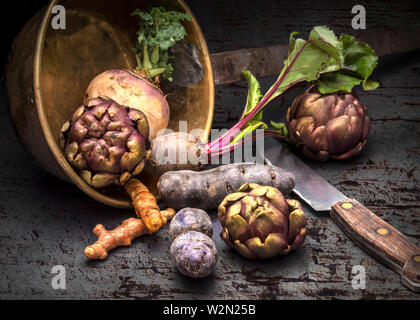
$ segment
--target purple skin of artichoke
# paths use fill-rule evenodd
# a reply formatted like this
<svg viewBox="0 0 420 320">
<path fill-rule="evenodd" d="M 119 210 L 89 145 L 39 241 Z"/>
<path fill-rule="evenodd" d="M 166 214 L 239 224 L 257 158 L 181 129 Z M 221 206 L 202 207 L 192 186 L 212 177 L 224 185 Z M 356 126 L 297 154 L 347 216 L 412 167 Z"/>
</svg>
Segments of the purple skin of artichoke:
<svg viewBox="0 0 420 320">
<path fill-rule="evenodd" d="M 149 131 L 147 119 L 141 111 L 122 106 L 113 101 L 100 98 L 95 98 L 89 100 L 76 110 L 69 121 L 64 124 L 61 130 L 61 137 L 60 142 L 69 163 L 74 167 L 85 182 L 96 188 L 100 188 L 112 185 L 123 185 L 133 176 L 138 174 L 143 170 L 146 160 L 150 154 L 148 137 Z"/>
<path fill-rule="evenodd" d="M 325 161 L 331 158 L 337 160 L 344 160 L 356 157 L 361 153 L 366 144 L 370 128 L 370 120 L 367 114 L 366 107 L 359 101 L 355 95 L 342 92 L 324 95 L 320 94 L 316 87 L 311 87 L 304 93 L 296 98 L 287 112 L 286 119 L 286 123 L 289 133 L 290 138 L 306 157 L 319 161 Z"/>
<path fill-rule="evenodd" d="M 212 239 L 206 235 L 202 233 L 194 231 L 189 231 L 178 236 L 173 242 L 170 249 L 171 257 L 180 272 L 186 276 L 193 278 L 202 278 L 211 274 L 214 270 L 217 262 L 218 256 L 216 247 Z"/>
</svg>

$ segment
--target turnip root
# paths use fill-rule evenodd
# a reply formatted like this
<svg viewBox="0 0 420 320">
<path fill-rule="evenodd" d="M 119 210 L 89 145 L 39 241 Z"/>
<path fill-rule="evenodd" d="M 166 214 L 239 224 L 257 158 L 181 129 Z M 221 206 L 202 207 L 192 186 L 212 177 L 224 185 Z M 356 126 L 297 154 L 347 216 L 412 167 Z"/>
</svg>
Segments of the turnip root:
<svg viewBox="0 0 420 320">
<path fill-rule="evenodd" d="M 213 229 L 212 222 L 208 214 L 204 210 L 195 208 L 188 208 L 190 207 L 182 209 L 175 215 L 170 224 L 169 228 L 169 232 L 171 241 L 174 241 L 176 237 L 184 233 L 189 231 L 193 231 L 200 232 L 210 237 L 211 237 L 213 233 Z"/>
<path fill-rule="evenodd" d="M 145 114 L 149 123 L 149 140 L 151 141 L 156 137 L 158 132 L 167 128 L 170 116 L 170 109 L 165 97 L 160 89 L 149 81 L 138 74 L 125 70 L 120 70 L 116 69 L 103 72 L 94 78 L 88 86 L 85 96 L 85 100 L 98 97 L 104 97 L 113 100 L 119 104 L 140 110 Z"/>
<path fill-rule="evenodd" d="M 162 175 L 158 183 L 158 194 L 168 207 L 172 207 L 176 209 L 191 207 L 205 209 L 213 209 L 217 208 L 225 197 L 229 194 L 236 191 L 242 185 L 246 183 L 256 183 L 261 185 L 272 186 L 278 189 L 285 195 L 289 194 L 293 189 L 295 185 L 295 179 L 293 174 L 285 170 L 275 166 L 250 163 L 238 163 L 221 166 L 207 171 L 197 172 L 184 170 L 167 172 Z"/>
<path fill-rule="evenodd" d="M 152 150 L 149 160 L 146 165 L 145 170 L 153 176 L 159 176 L 168 171 L 189 170 L 198 171 L 204 168 L 208 162 L 208 155 L 205 149 L 205 145 L 197 138 L 185 132 L 176 132 L 157 137 L 152 142 Z"/>
</svg>

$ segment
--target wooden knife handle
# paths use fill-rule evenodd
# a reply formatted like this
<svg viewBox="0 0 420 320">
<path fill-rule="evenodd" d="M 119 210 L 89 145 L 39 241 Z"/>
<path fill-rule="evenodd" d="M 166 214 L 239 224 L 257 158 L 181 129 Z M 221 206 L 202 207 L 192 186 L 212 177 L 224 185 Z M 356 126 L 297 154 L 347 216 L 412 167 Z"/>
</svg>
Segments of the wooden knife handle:
<svg viewBox="0 0 420 320">
<path fill-rule="evenodd" d="M 375 258 L 401 275 L 401 282 L 410 289 L 420 293 L 420 247 L 409 241 L 403 234 L 380 218 L 368 209 L 354 199 L 348 199 L 335 203 L 331 209 L 331 217 L 347 235 L 361 248 Z"/>
</svg>

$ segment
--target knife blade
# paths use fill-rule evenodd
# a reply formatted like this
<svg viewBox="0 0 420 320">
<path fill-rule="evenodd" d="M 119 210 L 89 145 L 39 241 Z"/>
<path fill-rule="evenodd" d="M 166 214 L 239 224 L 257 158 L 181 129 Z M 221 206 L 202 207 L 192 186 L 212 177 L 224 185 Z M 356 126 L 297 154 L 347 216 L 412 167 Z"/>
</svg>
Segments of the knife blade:
<svg viewBox="0 0 420 320">
<path fill-rule="evenodd" d="M 212 63 L 214 76 L 214 81 L 216 85 L 231 83 L 243 80 L 242 69 L 248 69 L 258 78 L 279 75 L 284 65 L 284 61 L 287 55 L 289 43 L 272 46 L 235 50 L 218 53 L 214 53 L 210 55 Z M 403 27 L 405 28 L 383 29 L 371 29 L 348 33 L 355 35 L 357 39 L 369 44 L 374 49 L 378 56 L 401 53 L 406 52 L 420 48 L 420 29 L 417 27 Z"/>
<path fill-rule="evenodd" d="M 291 151 L 283 145 L 279 146 L 281 147 L 269 149 L 270 158 L 279 159 L 276 164 L 277 165 L 291 172 L 295 175 L 295 179 L 296 183 L 293 191 L 316 211 L 327 211 L 331 210 L 331 205 L 337 202 L 347 199 L 347 197 L 315 172 L 296 156 L 291 156 Z M 269 159 L 265 158 L 265 162 L 269 163 Z M 320 186 L 323 188 L 314 188 L 314 186 Z"/>
<path fill-rule="evenodd" d="M 265 159 L 270 159 L 273 164 L 288 170 L 294 174 L 296 178 L 295 193 L 316 211 L 329 211 L 332 218 L 350 239 L 366 252 L 385 265 L 400 274 L 402 284 L 414 291 L 420 292 L 420 247 L 409 241 L 403 234 L 380 218 L 356 200 L 348 198 L 303 162 L 283 143 L 269 136 L 265 141 L 264 153 Z M 265 161 L 270 165 L 270 160 Z"/>
</svg>

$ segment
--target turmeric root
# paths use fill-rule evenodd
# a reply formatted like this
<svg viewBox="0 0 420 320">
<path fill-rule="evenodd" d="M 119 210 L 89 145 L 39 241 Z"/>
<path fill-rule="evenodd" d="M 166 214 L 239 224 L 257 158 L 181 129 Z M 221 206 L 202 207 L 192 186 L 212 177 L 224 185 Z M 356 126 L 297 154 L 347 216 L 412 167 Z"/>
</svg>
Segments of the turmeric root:
<svg viewBox="0 0 420 320">
<path fill-rule="evenodd" d="M 155 198 L 145 185 L 138 180 L 132 178 L 125 184 L 125 188 L 127 192 L 130 196 L 137 215 L 140 219 L 141 218 L 145 226 L 150 232 L 152 234 L 158 231 L 166 222 L 161 214 L 160 210 L 158 206 Z"/>
<path fill-rule="evenodd" d="M 98 224 L 93 231 L 98 238 L 97 242 L 85 248 L 85 254 L 88 259 L 98 259 L 102 260 L 106 259 L 110 250 L 120 246 L 131 246 L 132 240 L 142 235 L 152 234 L 141 219 L 135 218 L 130 218 L 123 221 L 122 224 L 113 230 L 107 230 L 102 224 Z M 163 225 L 175 215 L 175 210 L 170 208 L 159 212 Z"/>
</svg>

